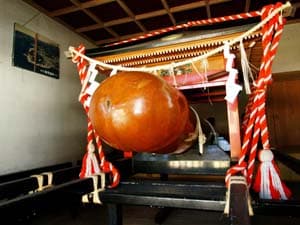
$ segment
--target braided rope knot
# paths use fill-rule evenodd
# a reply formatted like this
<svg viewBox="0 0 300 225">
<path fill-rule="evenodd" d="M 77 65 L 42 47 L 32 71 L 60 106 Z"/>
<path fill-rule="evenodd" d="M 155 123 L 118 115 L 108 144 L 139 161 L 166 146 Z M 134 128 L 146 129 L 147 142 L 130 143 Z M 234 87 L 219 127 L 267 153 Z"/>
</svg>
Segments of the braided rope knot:
<svg viewBox="0 0 300 225">
<path fill-rule="evenodd" d="M 258 157 L 261 162 L 272 162 L 274 158 L 274 156 L 271 150 L 267 149 L 264 149 L 260 151 Z"/>
<path fill-rule="evenodd" d="M 257 171 L 253 186 L 253 188 L 257 193 L 258 191 L 261 198 L 270 199 L 287 199 L 291 194 L 289 190 L 281 180 L 280 181 L 279 170 L 274 161 L 274 155 L 270 150 L 269 135 L 266 117 L 266 91 L 268 86 L 272 81 L 272 64 L 275 57 L 283 29 L 284 21 L 279 13 L 275 14 L 272 18 L 268 18 L 277 8 L 281 7 L 282 3 L 278 3 L 275 5 L 269 5 L 263 8 L 261 15 L 262 20 L 269 19 L 262 27 L 262 41 L 263 53 L 259 75 L 256 81 L 252 83 L 255 89 L 250 98 L 246 110 L 246 116 L 243 122 L 243 132 L 244 132 L 242 149 L 240 159 L 237 167 L 235 166 L 228 170 L 226 178 L 226 184 L 231 175 L 241 170 L 242 172 L 241 163 L 246 158 L 248 158 L 248 164 L 246 172 L 247 180 L 248 185 L 252 184 L 253 175 L 258 143 L 260 141 L 264 149 L 259 152 L 258 157 L 261 162 Z"/>
<path fill-rule="evenodd" d="M 91 142 L 89 142 L 87 148 L 87 150 L 89 154 L 93 154 L 95 151 L 95 147 L 93 143 Z"/>
</svg>

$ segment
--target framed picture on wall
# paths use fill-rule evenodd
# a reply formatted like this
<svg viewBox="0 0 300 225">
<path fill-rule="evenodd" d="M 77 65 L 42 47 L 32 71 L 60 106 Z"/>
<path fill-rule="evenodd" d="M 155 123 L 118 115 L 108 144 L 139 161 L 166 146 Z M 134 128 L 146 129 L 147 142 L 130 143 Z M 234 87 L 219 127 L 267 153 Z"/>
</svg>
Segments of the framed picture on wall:
<svg viewBox="0 0 300 225">
<path fill-rule="evenodd" d="M 58 79 L 59 77 L 59 59 L 60 55 L 59 52 L 59 45 L 45 37 L 34 32 L 16 23 L 14 25 L 13 55 L 13 65 L 24 69 Z"/>
</svg>

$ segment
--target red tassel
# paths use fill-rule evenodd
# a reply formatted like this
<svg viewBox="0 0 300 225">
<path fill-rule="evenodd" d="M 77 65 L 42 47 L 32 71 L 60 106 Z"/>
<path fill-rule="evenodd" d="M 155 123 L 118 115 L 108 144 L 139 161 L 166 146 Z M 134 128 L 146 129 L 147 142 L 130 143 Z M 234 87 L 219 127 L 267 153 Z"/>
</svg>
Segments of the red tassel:
<svg viewBox="0 0 300 225">
<path fill-rule="evenodd" d="M 98 161 L 94 152 L 95 150 L 95 148 L 93 144 L 91 143 L 89 143 L 87 149 L 88 147 L 88 149 L 83 158 L 81 171 L 79 175 L 81 179 L 92 175 L 98 173 L 100 173 L 100 169 Z"/>
<path fill-rule="evenodd" d="M 288 200 L 291 196 L 291 192 L 286 185 L 282 182 L 279 174 L 279 170 L 273 159 L 274 158 L 273 154 L 271 150 L 261 150 L 259 154 L 259 159 L 261 163 L 260 163 L 254 183 L 253 188 L 256 192 L 260 192 L 259 193 L 260 198 L 265 199 Z"/>
<path fill-rule="evenodd" d="M 87 157 L 88 153 L 85 153 L 84 158 L 83 156 L 81 170 L 79 176 L 81 179 L 85 177 L 86 171 L 86 165 Z"/>
</svg>

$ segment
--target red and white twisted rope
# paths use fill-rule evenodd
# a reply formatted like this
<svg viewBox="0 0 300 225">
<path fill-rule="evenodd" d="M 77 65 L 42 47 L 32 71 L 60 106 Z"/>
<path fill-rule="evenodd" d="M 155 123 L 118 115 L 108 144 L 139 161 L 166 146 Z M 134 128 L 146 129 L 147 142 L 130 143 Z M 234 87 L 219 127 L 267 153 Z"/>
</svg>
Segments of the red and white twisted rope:
<svg viewBox="0 0 300 225">
<path fill-rule="evenodd" d="M 241 128 L 241 132 L 242 134 L 246 132 L 245 131 L 247 127 L 248 121 L 250 117 L 251 109 L 255 95 L 253 91 L 253 88 L 250 95 L 249 94 L 247 105 L 246 105 L 244 114 L 242 123 Z"/>
<path fill-rule="evenodd" d="M 260 11 L 255 11 L 251 12 L 232 15 L 206 19 L 200 20 L 190 21 L 186 23 L 161 29 L 159 30 L 153 31 L 146 34 L 131 38 L 110 44 L 106 45 L 107 46 L 114 46 L 118 45 L 132 42 L 145 39 L 159 35 L 181 29 L 197 26 L 206 25 L 224 22 L 228 21 L 232 21 L 242 19 L 246 19 L 261 16 Z"/>
<path fill-rule="evenodd" d="M 90 119 L 88 115 L 89 109 L 89 105 L 88 103 L 90 96 L 89 94 L 85 92 L 89 86 L 88 84 L 84 87 L 88 74 L 88 68 L 89 64 L 84 58 L 79 55 L 75 54 L 71 61 L 77 64 L 78 74 L 79 72 L 80 81 L 83 87 L 80 94 L 79 99 L 80 103 L 82 104 L 84 109 L 87 116 L 88 123 L 87 134 L 87 151 L 83 158 L 82 166 L 80 174 L 81 178 L 85 177 L 90 176 L 96 173 L 99 173 L 101 168 L 102 172 L 107 173 L 111 173 L 112 177 L 112 182 L 109 187 L 114 187 L 118 185 L 120 177 L 118 170 L 109 162 L 105 158 L 105 156 L 99 136 L 94 129 Z M 94 137 L 96 142 L 100 161 L 100 168 L 98 162 L 94 153 L 94 147 L 93 143 Z M 85 48 L 82 44 L 77 49 L 78 53 L 84 54 Z"/>
<path fill-rule="evenodd" d="M 230 21 L 233 21 L 241 19 L 246 19 L 254 17 L 257 17 L 261 15 L 260 11 L 254 11 L 252 12 L 244 13 L 227 16 L 225 16 L 213 18 L 206 19 L 193 21 L 187 22 L 188 25 L 191 26 L 207 25 L 210 24 L 218 23 Z"/>
<path fill-rule="evenodd" d="M 260 160 L 262 161 L 258 175 L 253 188 L 260 193 L 261 198 L 278 199 L 288 199 L 290 192 L 280 179 L 277 168 L 274 164 L 272 152 L 270 150 L 269 136 L 266 118 L 265 106 L 267 86 L 271 83 L 272 75 L 272 65 L 283 29 L 284 25 L 282 15 L 276 14 L 262 28 L 263 37 L 262 41 L 263 53 L 259 76 L 255 85 L 256 89 L 253 93 L 253 97 L 249 97 L 254 102 L 250 102 L 246 117 L 244 121 L 247 125 L 244 130 L 243 143 L 240 157 L 237 165 L 230 168 L 227 172 L 225 180 L 227 184 L 230 177 L 238 172 L 242 172 L 247 178 L 248 185 L 250 185 L 252 181 L 258 142 L 260 137 L 262 143 L 263 149 L 261 152 Z M 264 19 L 275 9 L 281 6 L 281 2 L 274 5 L 269 5 L 263 8 L 262 13 L 262 19 Z M 248 151 L 251 151 L 249 152 L 248 166 L 245 161 Z"/>
<path fill-rule="evenodd" d="M 254 105 L 257 109 L 257 117 L 254 128 L 254 133 L 252 139 L 248 168 L 248 183 L 252 182 L 251 181 L 254 168 L 254 164 L 259 136 L 260 133 L 263 149 L 270 149 L 269 136 L 265 110 L 266 93 L 267 89 L 267 85 L 271 83 L 272 77 L 272 63 L 275 56 L 276 52 L 283 29 L 283 18 L 277 14 L 267 23 L 263 26 L 262 31 L 263 35 L 262 39 L 263 55 L 258 82 L 257 83 L 257 89 L 256 94 L 257 98 L 254 99 Z M 282 3 L 278 3 L 276 6 L 270 5 L 263 8 L 262 13 L 262 19 L 266 18 L 274 9 L 276 7 L 280 7 Z"/>
</svg>

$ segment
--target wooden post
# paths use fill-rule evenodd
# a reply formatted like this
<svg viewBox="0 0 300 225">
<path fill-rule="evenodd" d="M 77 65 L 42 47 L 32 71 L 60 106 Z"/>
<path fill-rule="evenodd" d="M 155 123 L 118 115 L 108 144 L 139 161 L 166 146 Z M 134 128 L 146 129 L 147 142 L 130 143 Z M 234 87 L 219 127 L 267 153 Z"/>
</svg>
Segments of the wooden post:
<svg viewBox="0 0 300 225">
<path fill-rule="evenodd" d="M 238 99 L 236 98 L 233 103 L 227 102 L 227 108 L 228 124 L 229 134 L 229 138 L 231 149 L 230 153 L 231 155 L 231 160 L 233 161 L 237 161 L 240 155 L 241 147 L 240 125 L 240 121 L 238 107 Z"/>
<path fill-rule="evenodd" d="M 110 225 L 121 225 L 123 224 L 122 206 L 123 205 L 119 204 L 108 203 L 107 206 L 107 216 L 108 214 L 107 220 L 107 224 Z"/>
<path fill-rule="evenodd" d="M 233 225 L 251 225 L 250 214 L 252 214 L 252 209 L 249 209 L 249 195 L 247 185 L 245 178 L 234 177 L 232 178 L 233 182 L 230 185 L 230 210 L 229 214 L 230 218 L 230 224 Z M 244 180 L 244 183 L 240 182 Z"/>
</svg>

